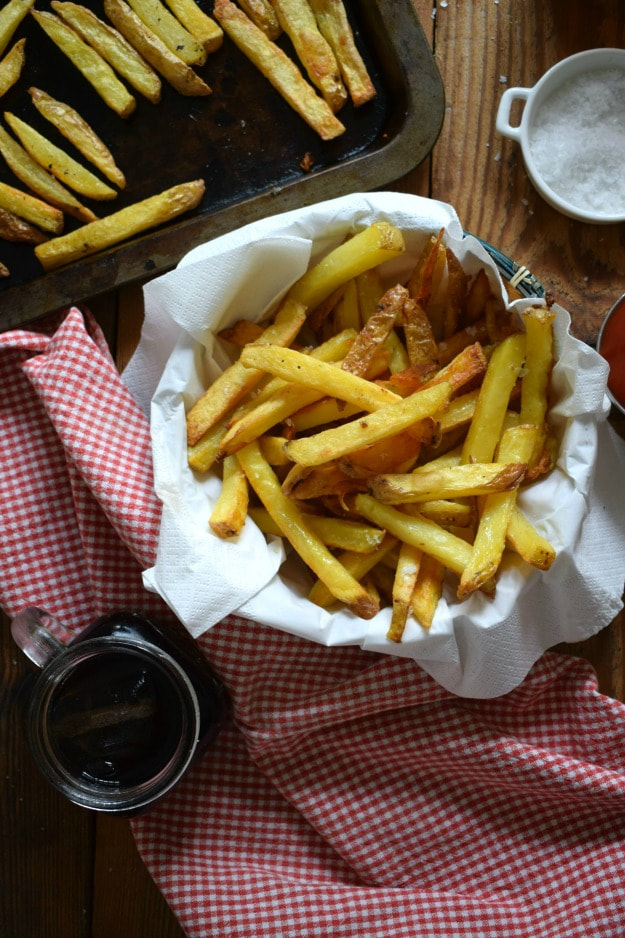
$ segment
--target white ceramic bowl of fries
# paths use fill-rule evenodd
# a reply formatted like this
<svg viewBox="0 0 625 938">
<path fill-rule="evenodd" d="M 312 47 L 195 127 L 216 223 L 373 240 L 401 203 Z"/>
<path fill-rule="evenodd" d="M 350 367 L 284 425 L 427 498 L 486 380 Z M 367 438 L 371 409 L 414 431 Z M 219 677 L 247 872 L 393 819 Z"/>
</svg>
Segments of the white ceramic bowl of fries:
<svg viewBox="0 0 625 938">
<path fill-rule="evenodd" d="M 609 453 L 596 465 L 607 409 L 605 364 L 593 350 L 569 336 L 569 315 L 556 305 L 550 314 L 539 300 L 510 301 L 491 258 L 474 238 L 465 238 L 455 212 L 448 205 L 401 194 L 352 195 L 257 223 L 193 250 L 177 269 L 145 287 L 147 326 L 126 380 L 161 378 L 151 403 L 156 487 L 164 508 L 157 564 L 145 574 L 146 586 L 160 593 L 196 637 L 231 612 L 327 645 L 357 644 L 371 650 L 413 658 L 447 688 L 461 695 L 491 697 L 518 685 L 541 652 L 560 641 L 583 639 L 609 622 L 619 606 L 623 569 L 595 569 L 607 514 L 595 507 L 597 499 L 624 514 L 610 489 L 616 455 Z M 310 309 L 302 331 L 300 300 L 319 309 L 329 289 L 323 271 L 299 278 L 350 236 L 349 246 L 335 254 L 337 269 L 364 270 L 372 264 L 353 260 L 360 246 L 369 251 L 375 238 L 363 233 L 380 222 L 386 234 L 377 260 L 387 311 L 404 296 L 392 315 L 396 339 L 374 340 L 372 355 L 361 338 L 351 342 L 353 372 L 323 362 L 324 352 L 351 319 L 345 297 L 332 314 L 341 328 L 326 322 L 314 336 L 310 326 L 323 317 Z M 211 428 L 200 420 L 191 436 L 194 470 L 188 465 L 187 427 L 204 407 L 196 404 L 208 386 L 231 396 L 213 426 L 226 415 L 220 438 L 233 440 L 227 487 L 222 488 L 223 461 L 200 466 Z M 436 323 L 435 351 L 451 364 L 432 363 L 431 339 L 417 317 L 408 326 L 406 293 L 429 305 L 415 266 L 429 254 L 445 271 L 429 303 L 430 320 Z M 236 536 L 219 537 L 208 524 L 223 507 L 222 489 L 235 493 L 243 478 L 250 494 L 249 516 Z M 466 523 L 476 499 L 494 531 L 507 511 L 505 550 L 493 560 L 473 547 Z M 250 442 L 236 434 L 261 404 L 267 382 L 295 405 Z M 321 532 L 323 519 L 310 522 L 310 513 L 356 522 L 363 539 L 376 527 L 382 534 L 347 555 Z M 216 336 L 233 327 L 257 339 L 257 328 L 235 325 L 240 319 L 271 326 L 267 337 L 300 347 L 250 345 L 242 352 Z M 330 392 L 341 396 L 339 430 L 334 413 L 329 427 L 303 421 Z M 451 309 L 464 288 L 473 306 L 470 338 L 482 337 L 456 356 L 466 313 Z M 417 601 L 414 566 L 420 562 L 433 591 L 443 563 L 442 593 L 434 608 L 426 590 Z M 232 392 L 231 376 L 256 389 L 256 401 Z M 226 498 L 224 533 L 230 533 L 236 496 Z M 277 519 L 290 540 L 271 534 Z M 539 426 L 538 439 L 524 430 L 530 420 Z M 362 353 L 373 370 L 361 377 Z M 389 372 L 389 346 L 399 356 Z M 441 344 L 439 329 L 455 334 Z M 347 351 L 335 351 L 328 360 L 341 360 Z M 331 603 L 330 589 L 347 603 Z M 378 550 L 378 569 L 367 561 Z M 384 315 L 370 321 L 382 329 Z M 252 368 L 261 380 L 249 383 Z M 331 489 L 322 495 L 325 474 Z M 245 423 L 234 422 L 235 407 Z M 312 485 L 312 498 L 300 486 Z M 413 591 L 399 589 L 404 579 Z"/>
</svg>

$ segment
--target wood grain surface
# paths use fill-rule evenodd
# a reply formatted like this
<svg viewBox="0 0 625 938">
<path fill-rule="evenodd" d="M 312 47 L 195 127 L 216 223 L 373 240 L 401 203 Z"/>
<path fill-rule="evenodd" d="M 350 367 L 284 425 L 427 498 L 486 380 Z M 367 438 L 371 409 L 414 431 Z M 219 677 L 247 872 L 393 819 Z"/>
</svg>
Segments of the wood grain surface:
<svg viewBox="0 0 625 938">
<path fill-rule="evenodd" d="M 568 220 L 546 205 L 534 191 L 524 171 L 518 145 L 495 134 L 495 113 L 505 87 L 533 85 L 547 68 L 568 55 L 594 46 L 625 46 L 625 5 L 619 0 L 589 0 L 583 4 L 553 0 L 413 0 L 445 85 L 446 107 L 442 132 L 430 158 L 389 188 L 434 197 L 453 204 L 464 227 L 527 266 L 571 313 L 573 333 L 593 345 L 604 313 L 625 290 L 625 226 L 592 226 Z M 183 932 L 138 857 L 127 821 L 95 816 L 72 806 L 48 787 L 33 769 L 24 739 L 21 718 L 21 700 L 30 668 L 10 640 L 8 619 L 2 615 L 0 671 L 0 808 L 3 816 L 0 843 L 0 938 L 182 938 Z M 136 346 L 142 319 L 141 285 L 131 285 L 98 297 L 90 306 L 104 328 L 121 370 Z M 586 657 L 596 667 L 602 692 L 625 701 L 624 618 L 622 612 L 612 625 L 589 641 L 560 649 Z M 612 420 L 622 436 L 624 421 Z"/>
</svg>

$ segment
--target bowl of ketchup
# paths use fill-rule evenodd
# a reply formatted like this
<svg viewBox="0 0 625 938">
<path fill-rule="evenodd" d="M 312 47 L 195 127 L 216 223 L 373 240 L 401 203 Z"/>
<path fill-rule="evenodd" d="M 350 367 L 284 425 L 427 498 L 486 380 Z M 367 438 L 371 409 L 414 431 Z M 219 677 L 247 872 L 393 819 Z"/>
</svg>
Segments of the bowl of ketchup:
<svg viewBox="0 0 625 938">
<path fill-rule="evenodd" d="M 625 416 L 625 293 L 612 307 L 605 318 L 599 333 L 596 347 L 598 352 L 609 364 L 608 394 L 612 402 L 621 413 Z"/>
</svg>

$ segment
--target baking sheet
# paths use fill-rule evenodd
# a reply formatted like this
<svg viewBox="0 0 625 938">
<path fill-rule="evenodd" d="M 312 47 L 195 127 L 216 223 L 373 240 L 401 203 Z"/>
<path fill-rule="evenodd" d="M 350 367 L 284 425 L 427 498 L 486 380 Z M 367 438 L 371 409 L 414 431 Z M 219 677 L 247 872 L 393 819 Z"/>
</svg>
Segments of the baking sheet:
<svg viewBox="0 0 625 938">
<path fill-rule="evenodd" d="M 13 112 L 59 144 L 68 146 L 35 109 L 26 90 L 33 85 L 75 106 L 111 148 L 128 181 L 116 202 L 102 203 L 102 215 L 187 179 L 203 177 L 207 191 L 199 208 L 172 225 L 55 272 L 44 275 L 30 245 L 1 244 L 0 258 L 9 268 L 12 276 L 0 283 L 0 329 L 7 329 L 71 302 L 77 302 L 124 283 L 168 269 L 197 244 L 259 218 L 352 191 L 381 187 L 410 171 L 428 155 L 438 135 L 445 110 L 443 86 L 429 46 L 410 0 L 362 3 L 345 1 L 359 46 L 378 91 L 376 99 L 357 110 L 349 104 L 339 113 L 347 132 L 335 141 L 322 142 L 225 36 L 223 45 L 198 71 L 214 91 L 208 98 L 181 97 L 163 81 L 162 101 L 156 106 L 136 95 L 137 109 L 126 121 L 107 108 L 87 82 L 45 34 L 31 16 L 26 17 L 13 38 L 26 37 L 26 64 L 19 83 L 3 97 L 3 110 Z M 22 188 L 1 159 L 0 179 Z M 313 171 L 305 172 L 299 163 L 307 152 L 313 157 Z M 100 0 L 86 0 L 86 4 L 105 20 Z M 76 224 L 68 217 L 66 231 Z M 279 41 L 289 51 L 288 38 Z M 98 203 L 87 202 L 96 212 Z M 209 13 L 213 3 L 203 5 Z M 39 2 L 38 10 L 50 5 Z"/>
</svg>

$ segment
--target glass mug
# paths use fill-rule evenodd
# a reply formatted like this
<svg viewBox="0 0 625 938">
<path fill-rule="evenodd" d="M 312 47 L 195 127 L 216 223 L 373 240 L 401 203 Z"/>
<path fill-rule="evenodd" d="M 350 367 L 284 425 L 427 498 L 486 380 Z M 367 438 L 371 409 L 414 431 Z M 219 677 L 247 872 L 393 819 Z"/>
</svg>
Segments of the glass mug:
<svg viewBox="0 0 625 938">
<path fill-rule="evenodd" d="M 52 785 L 78 806 L 131 817 L 148 809 L 172 789 L 220 731 L 228 711 L 226 691 L 185 629 L 161 626 L 137 611 L 123 611 L 104 615 L 73 638 L 55 618 L 39 608 L 30 607 L 17 614 L 11 624 L 12 637 L 30 660 L 42 669 L 30 691 L 25 714 L 27 740 L 38 768 Z"/>
</svg>

